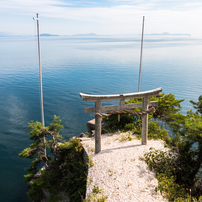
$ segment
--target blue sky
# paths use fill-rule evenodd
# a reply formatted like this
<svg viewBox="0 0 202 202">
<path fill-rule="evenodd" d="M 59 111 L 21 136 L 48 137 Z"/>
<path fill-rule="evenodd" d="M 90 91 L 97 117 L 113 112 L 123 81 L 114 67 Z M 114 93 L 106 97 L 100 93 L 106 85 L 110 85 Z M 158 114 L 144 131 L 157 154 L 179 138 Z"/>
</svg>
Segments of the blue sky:
<svg viewBox="0 0 202 202">
<path fill-rule="evenodd" d="M 177 33 L 184 34 L 188 34 L 199 37 L 202 36 L 202 0 L 117 0 L 83 0 L 85 1 L 77 0 L 0 0 L 0 33 L 11 33 L 19 35 L 35 35 L 35 27 L 33 18 L 39 12 L 40 26 L 40 33 L 46 33 L 64 35 L 95 33 L 101 35 L 122 35 L 141 34 L 142 19 L 145 15 L 145 34 L 168 32 L 172 34 Z"/>
</svg>

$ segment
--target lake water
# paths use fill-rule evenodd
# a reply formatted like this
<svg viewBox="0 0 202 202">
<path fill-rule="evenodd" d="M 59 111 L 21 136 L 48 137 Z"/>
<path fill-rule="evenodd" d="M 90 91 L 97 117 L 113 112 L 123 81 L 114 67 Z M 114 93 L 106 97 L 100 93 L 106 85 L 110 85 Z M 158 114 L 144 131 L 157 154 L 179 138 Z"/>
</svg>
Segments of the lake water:
<svg viewBox="0 0 202 202">
<path fill-rule="evenodd" d="M 119 94 L 137 92 L 138 86 L 140 51 L 140 41 L 141 37 L 121 37 L 97 36 L 92 38 L 86 37 L 81 38 L 77 37 L 41 37 L 41 48 L 43 81 L 45 125 L 49 125 L 53 118 L 54 114 L 61 117 L 64 128 L 61 133 L 66 141 L 71 137 L 87 131 L 86 122 L 94 117 L 89 114 L 84 114 L 84 107 L 92 107 L 93 103 L 83 102 L 79 95 L 79 92 L 92 94 Z M 40 112 L 39 75 L 38 71 L 37 40 L 35 37 L 0 37 L 0 115 L 0 175 L 0 202 L 24 202 L 28 201 L 26 194 L 27 190 L 23 175 L 27 173 L 23 169 L 28 168 L 30 161 L 18 157 L 19 152 L 21 151 L 31 143 L 27 137 L 29 131 L 27 128 L 30 121 L 41 121 Z M 144 40 L 141 91 L 151 90 L 159 87 L 163 87 L 163 92 L 176 94 L 177 99 L 186 98 L 182 105 L 184 113 L 191 108 L 190 99 L 197 100 L 198 96 L 202 94 L 202 86 L 201 82 L 202 74 L 202 59 L 201 55 L 202 51 L 202 40 L 186 36 L 151 36 L 147 35 Z"/>
</svg>

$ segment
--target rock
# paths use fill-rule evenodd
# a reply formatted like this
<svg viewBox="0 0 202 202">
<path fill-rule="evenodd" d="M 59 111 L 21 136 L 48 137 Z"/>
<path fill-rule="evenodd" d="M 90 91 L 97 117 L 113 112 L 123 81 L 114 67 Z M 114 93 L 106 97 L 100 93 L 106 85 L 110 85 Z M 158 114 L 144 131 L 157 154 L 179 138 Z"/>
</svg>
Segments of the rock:
<svg viewBox="0 0 202 202">
<path fill-rule="evenodd" d="M 101 134 L 105 134 L 108 133 L 107 130 L 103 129 L 101 130 Z"/>
<path fill-rule="evenodd" d="M 93 119 L 87 122 L 87 129 L 89 134 L 91 134 L 91 131 L 94 130 L 95 130 L 95 119 Z"/>
<path fill-rule="evenodd" d="M 30 182 L 27 182 L 27 188 L 28 190 L 31 189 L 31 185 Z"/>
<path fill-rule="evenodd" d="M 95 130 L 92 130 L 90 135 L 88 136 L 90 137 L 94 137 L 95 135 Z"/>
<path fill-rule="evenodd" d="M 39 171 L 38 173 L 34 175 L 34 179 L 40 178 L 41 177 L 41 173 Z"/>
<path fill-rule="evenodd" d="M 82 133 L 78 136 L 76 137 L 88 137 L 83 133 Z"/>
<path fill-rule="evenodd" d="M 88 137 L 83 133 L 79 134 L 81 135 L 73 136 L 72 139 L 83 138 Z"/>
<path fill-rule="evenodd" d="M 93 119 L 87 122 L 87 128 L 89 135 L 89 137 L 94 137 L 95 133 L 95 119 Z M 101 134 L 105 134 L 108 132 L 104 129 L 102 129 L 101 132 Z M 106 123 L 102 122 L 102 128 L 106 125 L 104 124 Z"/>
</svg>

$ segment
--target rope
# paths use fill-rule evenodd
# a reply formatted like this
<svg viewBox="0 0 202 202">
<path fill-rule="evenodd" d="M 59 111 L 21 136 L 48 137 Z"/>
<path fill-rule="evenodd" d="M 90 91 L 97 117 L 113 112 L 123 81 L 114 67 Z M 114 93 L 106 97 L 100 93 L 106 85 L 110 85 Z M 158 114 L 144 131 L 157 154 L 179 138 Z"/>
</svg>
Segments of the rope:
<svg viewBox="0 0 202 202">
<path fill-rule="evenodd" d="M 155 109 L 156 108 L 152 107 L 151 108 L 142 112 L 137 112 L 133 110 L 121 110 L 113 111 L 109 111 L 106 113 L 93 113 L 90 115 L 97 115 L 101 117 L 107 116 L 105 117 L 107 117 L 113 114 L 130 113 L 128 114 L 138 115 L 140 116 L 145 115 L 151 112 L 151 113 L 155 113 Z"/>
</svg>

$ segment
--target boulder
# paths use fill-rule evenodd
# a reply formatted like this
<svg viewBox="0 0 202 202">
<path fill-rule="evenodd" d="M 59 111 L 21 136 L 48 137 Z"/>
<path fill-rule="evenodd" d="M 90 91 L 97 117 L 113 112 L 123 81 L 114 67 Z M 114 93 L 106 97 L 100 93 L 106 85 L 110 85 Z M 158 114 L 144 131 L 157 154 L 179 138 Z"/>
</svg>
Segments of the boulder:
<svg viewBox="0 0 202 202">
<path fill-rule="evenodd" d="M 87 130 L 90 135 L 91 133 L 92 132 L 90 131 L 95 130 L 95 119 L 93 119 L 87 122 Z"/>
</svg>

